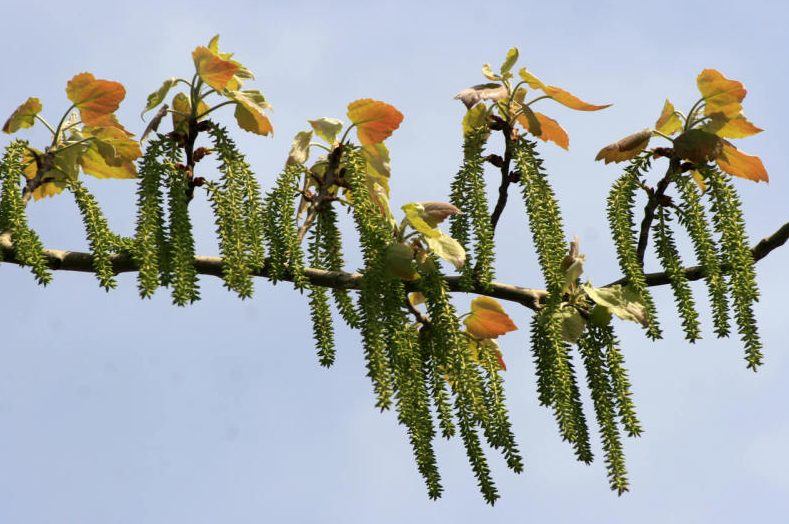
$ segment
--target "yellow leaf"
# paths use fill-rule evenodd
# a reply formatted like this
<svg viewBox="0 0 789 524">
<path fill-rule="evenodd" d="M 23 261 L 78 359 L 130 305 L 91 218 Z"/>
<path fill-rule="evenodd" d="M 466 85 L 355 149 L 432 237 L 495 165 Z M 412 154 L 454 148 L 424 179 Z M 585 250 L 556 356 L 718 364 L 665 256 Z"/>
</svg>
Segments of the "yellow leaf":
<svg viewBox="0 0 789 524">
<path fill-rule="evenodd" d="M 172 109 L 177 112 L 172 113 L 172 117 L 173 129 L 177 131 L 188 121 L 188 116 L 191 115 L 191 103 L 189 98 L 183 93 L 177 93 L 172 100 Z M 198 105 L 197 114 L 199 115 L 204 113 L 209 110 L 209 107 L 201 100 Z M 181 130 L 180 131 L 185 132 L 185 130 Z"/>
<path fill-rule="evenodd" d="M 271 107 L 261 92 L 257 90 L 247 90 L 243 91 L 228 91 L 227 96 L 238 103 L 234 114 L 239 125 L 243 129 L 263 136 L 273 133 L 273 128 L 265 112 L 266 109 Z"/>
<path fill-rule="evenodd" d="M 600 105 L 594 105 L 583 101 L 566 91 L 553 86 L 546 86 L 542 88 L 546 94 L 558 102 L 567 107 L 572 109 L 586 111 L 594 111 L 603 109 L 608 107 L 612 104 Z"/>
<path fill-rule="evenodd" d="M 469 343 L 468 348 L 472 359 L 484 366 L 486 359 L 484 361 L 480 356 L 480 351 L 488 352 L 492 352 L 496 358 L 498 369 L 501 370 L 506 371 L 506 365 L 504 362 L 502 353 L 499 345 L 495 340 L 489 339 L 485 339 L 479 340 L 469 337 Z"/>
<path fill-rule="evenodd" d="M 651 128 L 646 128 L 639 132 L 632 134 L 604 147 L 596 156 L 594 160 L 605 160 L 605 163 L 626 161 L 635 157 L 647 146 L 651 138 L 652 132 Z"/>
<path fill-rule="evenodd" d="M 739 81 L 731 80 L 727 79 L 718 71 L 714 69 L 706 69 L 701 72 L 697 78 L 697 86 L 705 101 L 705 115 L 710 116 L 715 113 L 721 113 L 728 118 L 732 118 L 741 112 L 742 108 L 741 103 L 746 95 L 747 91 Z"/>
<path fill-rule="evenodd" d="M 554 120 L 539 112 L 533 112 L 534 117 L 539 125 L 537 129 L 538 133 L 533 132 L 534 123 L 523 114 L 519 115 L 518 122 L 528 131 L 538 138 L 546 142 L 549 140 L 554 142 L 563 149 L 568 150 L 569 144 L 569 137 L 563 128 Z"/>
<path fill-rule="evenodd" d="M 690 173 L 694 181 L 699 187 L 702 193 L 706 192 L 707 186 L 702 175 L 696 170 L 692 170 Z"/>
<path fill-rule="evenodd" d="M 722 113 L 712 115 L 712 119 L 701 128 L 707 131 L 713 133 L 723 138 L 744 138 L 758 133 L 764 130 L 755 126 L 745 118 L 745 116 L 741 113 L 730 119 L 725 117 Z"/>
<path fill-rule="evenodd" d="M 135 165 L 130 161 L 126 160 L 120 161 L 118 166 L 109 165 L 101 154 L 94 148 L 89 148 L 86 152 L 79 157 L 77 161 L 85 173 L 100 178 L 132 179 L 137 177 L 137 173 Z"/>
<path fill-rule="evenodd" d="M 517 329 L 517 327 L 504 311 L 501 305 L 495 300 L 489 297 L 482 296 L 472 301 L 471 308 L 471 314 L 464 320 L 464 324 L 470 334 L 479 339 L 491 339 Z"/>
<path fill-rule="evenodd" d="M 96 128 L 85 126 L 82 130 L 82 134 L 86 137 L 94 137 L 96 146 L 98 151 L 109 165 L 119 166 L 124 161 L 132 161 L 142 156 L 139 143 L 131 138 L 131 134 L 121 129 L 114 127 L 102 127 Z"/>
<path fill-rule="evenodd" d="M 28 128 L 33 126 L 35 122 L 35 116 L 43 109 L 39 99 L 34 97 L 30 97 L 14 111 L 5 123 L 2 129 L 3 133 L 11 134 L 22 128 Z"/>
<path fill-rule="evenodd" d="M 519 70 L 520 77 L 533 89 L 542 89 L 546 85 L 532 74 L 524 67 Z"/>
<path fill-rule="evenodd" d="M 202 79 L 207 84 L 218 92 L 222 92 L 240 68 L 240 66 L 232 61 L 224 59 L 207 47 L 199 46 L 194 50 L 192 54 L 197 73 Z"/>
<path fill-rule="evenodd" d="M 399 126 L 403 119 L 403 115 L 394 107 L 383 102 L 370 99 L 360 99 L 349 104 L 347 116 L 357 127 L 358 138 L 362 145 L 368 145 L 381 142 L 390 136 Z"/>
<path fill-rule="evenodd" d="M 83 73 L 75 76 L 68 82 L 66 90 L 68 98 L 79 110 L 81 119 L 84 124 L 90 126 L 101 126 L 109 124 L 111 115 L 118 108 L 120 103 L 125 98 L 125 89 L 121 83 L 105 80 L 98 80 L 90 73 Z"/>
<path fill-rule="evenodd" d="M 762 181 L 769 182 L 769 177 L 759 157 L 748 155 L 738 149 L 729 142 L 724 140 L 723 149 L 721 154 L 716 160 L 719 167 L 730 175 L 743 178 L 757 182 Z"/>
<path fill-rule="evenodd" d="M 673 104 L 667 99 L 666 100 L 660 116 L 655 125 L 655 130 L 664 134 L 670 135 L 683 129 L 683 123 L 675 111 Z"/>
</svg>

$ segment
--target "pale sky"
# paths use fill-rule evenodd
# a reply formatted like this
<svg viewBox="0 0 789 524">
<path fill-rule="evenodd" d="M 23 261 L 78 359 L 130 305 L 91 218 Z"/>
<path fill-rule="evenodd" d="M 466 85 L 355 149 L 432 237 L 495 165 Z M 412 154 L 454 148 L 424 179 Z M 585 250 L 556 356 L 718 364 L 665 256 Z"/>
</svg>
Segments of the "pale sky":
<svg viewBox="0 0 789 524">
<path fill-rule="evenodd" d="M 431 522 L 776 522 L 785 516 L 789 485 L 789 360 L 785 333 L 788 248 L 781 248 L 756 266 L 763 299 L 757 306 L 766 362 L 757 374 L 747 371 L 738 339 L 714 340 L 702 285 L 693 285 L 704 325 L 704 339 L 691 346 L 682 339 L 669 290 L 655 290 L 666 337 L 654 344 L 634 325 L 617 324 L 645 434 L 625 442 L 631 491 L 619 498 L 609 489 L 595 432 L 596 462 L 589 467 L 575 461 L 571 447 L 561 441 L 550 410 L 538 406 L 528 338 L 530 311 L 513 304 L 503 304 L 520 329 L 502 338 L 508 403 L 526 470 L 515 476 L 495 453 L 488 456 L 502 497 L 493 509 L 483 502 L 459 439 L 436 444 L 445 492 L 441 501 L 429 501 L 404 431 L 393 414 L 376 411 L 358 336 L 337 324 L 337 365 L 322 369 L 315 354 L 306 299 L 288 285 L 257 281 L 255 297 L 242 303 L 211 276 L 201 279 L 202 302 L 176 309 L 163 289 L 151 300 L 139 300 L 134 275 L 122 275 L 116 292 L 104 293 L 90 274 L 57 273 L 47 289 L 37 286 L 27 270 L 0 263 L 2 342 L 0 346 L 0 523 Z M 753 244 L 787 221 L 789 157 L 785 141 L 787 66 L 786 7 L 778 2 L 466 2 L 125 2 L 5 2 L 0 40 L 5 49 L 0 121 L 31 95 L 39 97 L 50 122 L 66 110 L 65 82 L 82 71 L 125 84 L 128 94 L 118 114 L 128 129 L 140 134 L 146 125 L 138 119 L 148 94 L 170 76 L 192 76 L 191 51 L 220 32 L 220 46 L 257 74 L 248 87 L 261 89 L 273 105 L 274 138 L 262 138 L 237 129 L 228 109 L 223 118 L 267 189 L 285 161 L 293 135 L 324 115 L 344 119 L 348 102 L 370 97 L 395 105 L 406 117 L 391 139 L 393 210 L 410 201 L 447 200 L 449 184 L 460 162 L 462 105 L 451 97 L 460 90 L 483 81 L 482 63 L 500 64 L 510 47 L 520 47 L 520 66 L 590 102 L 615 104 L 601 112 L 579 113 L 547 102 L 538 109 L 558 120 L 570 134 L 570 152 L 542 142 L 539 147 L 562 207 L 568 238 L 577 233 L 587 260 L 585 275 L 600 286 L 619 276 L 605 220 L 605 195 L 621 168 L 592 161 L 600 147 L 655 123 L 666 98 L 685 110 L 698 98 L 695 79 L 703 68 L 715 68 L 748 88 L 743 112 L 766 132 L 737 142 L 742 150 L 761 157 L 772 179 L 768 186 L 737 179 Z M 542 286 L 521 203 L 514 192 L 497 234 L 497 280 L 527 287 Z M 66 194 L 29 205 L 29 219 L 49 248 L 85 250 L 84 233 L 73 198 Z M 131 234 L 134 224 L 135 182 L 85 179 L 117 232 Z M 199 195 L 192 206 L 200 254 L 217 254 L 213 222 L 205 198 Z M 38 125 L 19 134 L 41 149 L 47 136 Z"/>
</svg>

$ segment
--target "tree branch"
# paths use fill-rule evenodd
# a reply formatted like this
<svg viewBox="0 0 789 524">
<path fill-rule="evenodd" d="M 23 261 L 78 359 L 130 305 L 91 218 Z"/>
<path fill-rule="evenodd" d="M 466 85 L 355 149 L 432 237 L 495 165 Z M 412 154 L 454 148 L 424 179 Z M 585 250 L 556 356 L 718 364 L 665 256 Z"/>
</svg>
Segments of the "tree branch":
<svg viewBox="0 0 789 524">
<path fill-rule="evenodd" d="M 490 290 L 483 289 L 477 282 L 470 293 L 492 297 L 521 304 L 532 310 L 539 310 L 547 295 L 545 290 L 521 287 L 492 281 Z M 51 269 L 56 270 L 94 273 L 93 262 L 93 255 L 89 253 L 49 249 L 43 249 L 44 254 Z M 363 274 L 305 268 L 305 274 L 311 284 L 329 288 L 355 290 L 359 290 Z M 785 244 L 789 238 L 789 221 L 771 235 L 765 238 L 750 249 L 757 262 L 779 247 Z M 200 274 L 222 277 L 223 259 L 219 257 L 195 256 L 195 270 Z M 115 273 L 135 272 L 140 269 L 129 254 L 112 254 L 109 259 Z M 0 250 L 3 262 L 19 264 L 9 232 L 5 232 L 0 237 Z M 657 286 L 670 284 L 666 272 L 645 274 L 647 286 Z M 700 266 L 693 266 L 685 269 L 687 279 L 693 281 L 704 278 L 704 269 Z M 460 287 L 460 276 L 450 276 L 445 278 L 451 292 L 467 292 Z M 268 272 L 266 268 L 254 274 L 258 277 L 268 277 Z M 627 279 L 623 278 L 606 285 L 627 284 Z M 408 291 L 416 291 L 416 287 L 409 282 L 405 284 Z"/>
</svg>

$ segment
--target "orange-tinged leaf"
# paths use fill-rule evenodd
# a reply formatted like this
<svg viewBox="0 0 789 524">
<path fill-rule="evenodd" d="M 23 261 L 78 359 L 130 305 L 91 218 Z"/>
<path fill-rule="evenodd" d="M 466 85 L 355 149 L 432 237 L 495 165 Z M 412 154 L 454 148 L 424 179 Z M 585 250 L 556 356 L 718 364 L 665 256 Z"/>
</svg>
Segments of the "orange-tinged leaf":
<svg viewBox="0 0 789 524">
<path fill-rule="evenodd" d="M 706 131 L 713 133 L 723 138 L 744 138 L 758 133 L 764 130 L 757 127 L 747 120 L 742 113 L 730 119 L 725 117 L 721 112 L 713 115 L 711 120 L 705 124 L 702 128 Z"/>
<path fill-rule="evenodd" d="M 641 131 L 630 135 L 601 149 L 594 160 L 604 160 L 606 164 L 613 162 L 620 162 L 632 159 L 645 149 L 649 142 L 652 135 L 652 129 L 646 128 Z"/>
<path fill-rule="evenodd" d="M 172 109 L 177 112 L 172 113 L 173 130 L 178 130 L 187 121 L 187 117 L 191 114 L 191 103 L 189 98 L 183 93 L 177 93 L 172 100 Z M 197 115 L 202 114 L 209 110 L 209 106 L 201 100 L 198 105 Z"/>
<path fill-rule="evenodd" d="M 35 116 L 43 109 L 39 99 L 34 97 L 30 97 L 14 111 L 5 123 L 2 129 L 3 132 L 8 134 L 13 133 L 22 128 L 28 128 L 33 126 L 35 122 Z"/>
<path fill-rule="evenodd" d="M 496 341 L 491 339 L 485 339 L 479 340 L 469 337 L 469 342 L 468 349 L 473 360 L 484 366 L 487 361 L 487 359 L 480 358 L 480 351 L 488 352 L 492 352 L 496 359 L 497 365 L 499 370 L 506 371 L 506 367 L 500 347 Z"/>
<path fill-rule="evenodd" d="M 403 119 L 403 115 L 394 107 L 383 102 L 370 99 L 360 99 L 349 104 L 347 116 L 357 127 L 358 138 L 362 145 L 368 145 L 381 142 L 390 136 L 399 126 Z"/>
<path fill-rule="evenodd" d="M 51 197 L 62 192 L 66 185 L 65 180 L 62 180 L 57 182 L 47 182 L 42 184 L 37 188 L 33 191 L 32 195 L 35 201 L 46 197 Z"/>
<path fill-rule="evenodd" d="M 683 129 L 683 123 L 677 114 L 673 105 L 667 98 L 666 100 L 660 116 L 655 125 L 655 130 L 666 135 L 670 135 Z"/>
<path fill-rule="evenodd" d="M 518 116 L 518 122 L 528 131 L 538 138 L 544 141 L 552 141 L 564 149 L 568 151 L 569 143 L 569 137 L 563 128 L 554 120 L 539 112 L 533 112 L 534 118 L 539 125 L 537 129 L 537 133 L 533 132 L 533 121 L 523 114 Z"/>
<path fill-rule="evenodd" d="M 723 149 L 721 154 L 716 160 L 719 167 L 730 175 L 748 179 L 757 182 L 762 181 L 769 182 L 769 177 L 759 157 L 749 155 L 741 151 L 724 139 Z"/>
<path fill-rule="evenodd" d="M 519 70 L 520 77 L 533 89 L 541 89 L 545 87 L 545 84 L 532 74 L 524 67 Z"/>
<path fill-rule="evenodd" d="M 132 179 L 137 177 L 137 173 L 135 165 L 130 161 L 125 160 L 120 162 L 118 166 L 109 165 L 101 154 L 94 148 L 89 148 L 86 152 L 79 157 L 77 161 L 85 173 L 100 178 Z"/>
<path fill-rule="evenodd" d="M 566 91 L 562 89 L 552 86 L 546 86 L 542 88 L 544 93 L 563 105 L 572 109 L 584 111 L 594 111 L 603 109 L 608 107 L 612 104 L 600 105 L 594 105 L 583 101 Z"/>
<path fill-rule="evenodd" d="M 222 92 L 240 68 L 240 66 L 232 61 L 224 59 L 207 47 L 199 46 L 194 50 L 192 54 L 196 70 L 203 81 L 218 92 Z"/>
<path fill-rule="evenodd" d="M 111 121 L 110 116 L 119 106 L 120 102 L 124 99 L 126 91 L 122 84 L 112 81 L 96 79 L 92 74 L 86 72 L 75 76 L 68 82 L 66 90 L 68 98 L 79 110 L 81 119 L 84 124 L 90 126 L 99 126 L 106 125 Z"/>
<path fill-rule="evenodd" d="M 742 108 L 741 103 L 746 95 L 747 91 L 739 81 L 729 80 L 718 71 L 714 69 L 706 69 L 701 72 L 697 78 L 697 86 L 705 102 L 705 115 L 710 116 L 715 113 L 721 112 L 728 118 L 732 118 L 741 112 Z"/>
<path fill-rule="evenodd" d="M 517 327 L 505 312 L 500 304 L 495 300 L 489 297 L 482 296 L 472 301 L 471 308 L 471 314 L 464 320 L 464 324 L 470 334 L 477 338 L 484 339 L 491 339 L 517 329 Z"/>
</svg>

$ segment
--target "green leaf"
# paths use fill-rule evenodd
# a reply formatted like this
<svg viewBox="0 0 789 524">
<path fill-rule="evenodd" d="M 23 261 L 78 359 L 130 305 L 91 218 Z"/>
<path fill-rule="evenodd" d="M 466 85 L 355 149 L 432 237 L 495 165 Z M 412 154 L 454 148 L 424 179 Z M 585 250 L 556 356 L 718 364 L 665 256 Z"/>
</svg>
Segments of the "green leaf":
<svg viewBox="0 0 789 524">
<path fill-rule="evenodd" d="M 564 257 L 561 264 L 561 268 L 564 272 L 565 277 L 563 291 L 568 291 L 572 285 L 573 285 L 583 272 L 583 264 L 585 261 L 585 255 L 579 253 L 579 243 L 577 235 L 571 243 L 568 255 Z"/>
<path fill-rule="evenodd" d="M 462 269 L 465 262 L 466 254 L 464 248 L 453 238 L 441 232 L 439 237 L 427 236 L 425 239 L 432 252 L 453 264 L 458 270 Z"/>
<path fill-rule="evenodd" d="M 313 131 L 300 131 L 295 137 L 292 143 L 292 147 L 286 162 L 286 166 L 296 165 L 305 163 L 309 157 L 309 145 L 313 135 Z"/>
<path fill-rule="evenodd" d="M 414 265 L 414 249 L 404 243 L 394 242 L 387 246 L 384 258 L 384 266 L 390 277 L 406 280 L 414 280 L 420 278 Z"/>
<path fill-rule="evenodd" d="M 166 97 L 170 89 L 177 83 L 177 79 L 174 77 L 166 79 L 158 90 L 148 95 L 146 106 L 142 112 L 143 114 L 159 105 Z"/>
<path fill-rule="evenodd" d="M 441 231 L 434 226 L 430 224 L 423 218 L 424 208 L 421 203 L 410 203 L 402 206 L 401 208 L 406 214 L 405 220 L 417 231 L 425 236 L 425 238 L 438 238 L 442 235 Z"/>
<path fill-rule="evenodd" d="M 591 284 L 587 283 L 582 286 L 587 294 L 596 304 L 607 307 L 610 311 L 621 319 L 637 322 L 646 327 L 648 323 L 645 303 L 639 295 L 629 287 L 623 288 L 618 284 L 613 286 L 602 288 L 595 288 Z"/>
<path fill-rule="evenodd" d="M 678 136 L 674 141 L 674 150 L 677 155 L 694 163 L 702 164 L 715 159 L 721 155 L 723 148 L 723 140 L 717 135 L 698 129 L 691 129 Z"/>
<path fill-rule="evenodd" d="M 486 126 L 490 120 L 491 110 L 485 104 L 477 104 L 469 109 L 463 119 L 462 123 L 464 135 L 468 134 L 477 129 Z"/>
<path fill-rule="evenodd" d="M 28 128 L 33 126 L 35 122 L 35 116 L 42 110 L 42 106 L 38 98 L 30 97 L 14 111 L 5 123 L 2 129 L 3 133 L 11 134 L 22 128 Z"/>
<path fill-rule="evenodd" d="M 575 307 L 569 306 L 560 309 L 556 314 L 561 319 L 562 339 L 566 342 L 571 343 L 575 343 L 580 337 L 582 335 L 586 325 L 586 322 Z"/>
<path fill-rule="evenodd" d="M 367 170 L 368 178 L 372 178 L 379 182 L 384 182 L 391 176 L 390 167 L 390 157 L 388 149 L 382 141 L 378 143 L 362 146 L 360 151 L 367 164 Z M 388 182 L 386 185 L 388 195 Z"/>
<path fill-rule="evenodd" d="M 510 73 L 510 71 L 517 61 L 519 57 L 519 52 L 517 47 L 512 47 L 509 51 L 505 60 L 500 69 L 500 74 L 503 76 L 508 73 Z"/>
<path fill-rule="evenodd" d="M 336 136 L 341 130 L 343 127 L 343 122 L 337 119 L 325 117 L 322 118 L 308 121 L 312 127 L 316 135 L 320 137 L 330 145 L 334 145 L 337 141 Z"/>
</svg>

